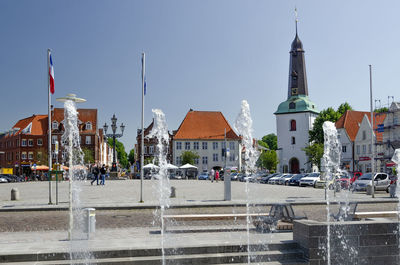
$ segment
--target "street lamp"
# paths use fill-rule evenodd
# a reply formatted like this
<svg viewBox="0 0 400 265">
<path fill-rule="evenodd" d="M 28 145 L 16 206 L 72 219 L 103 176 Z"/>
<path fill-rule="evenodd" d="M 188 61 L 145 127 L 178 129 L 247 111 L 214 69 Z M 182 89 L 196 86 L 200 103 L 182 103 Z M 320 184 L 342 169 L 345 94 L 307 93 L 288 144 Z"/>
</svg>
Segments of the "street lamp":
<svg viewBox="0 0 400 265">
<path fill-rule="evenodd" d="M 122 122 L 120 126 L 121 131 L 121 135 L 116 133 L 117 129 L 117 118 L 114 113 L 111 119 L 111 124 L 112 134 L 107 134 L 108 126 L 106 122 L 103 127 L 104 131 L 104 135 L 108 138 L 108 137 L 112 137 L 113 139 L 113 159 L 112 166 L 110 171 L 112 172 L 116 172 L 117 170 L 116 162 L 115 143 L 115 139 L 123 136 L 124 128 L 125 130 L 125 126 Z"/>
</svg>

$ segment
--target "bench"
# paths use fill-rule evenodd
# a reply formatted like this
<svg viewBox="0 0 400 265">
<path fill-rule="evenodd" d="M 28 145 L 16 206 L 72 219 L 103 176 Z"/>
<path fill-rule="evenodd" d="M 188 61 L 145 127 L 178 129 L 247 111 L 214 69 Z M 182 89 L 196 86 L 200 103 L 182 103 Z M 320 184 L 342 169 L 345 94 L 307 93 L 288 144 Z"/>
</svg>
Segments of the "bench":
<svg viewBox="0 0 400 265">
<path fill-rule="evenodd" d="M 257 217 L 265 217 L 270 215 L 267 213 L 234 213 L 230 214 L 196 214 L 174 215 L 165 215 L 163 216 L 164 224 L 164 232 L 166 229 L 166 220 L 181 221 L 200 221 L 221 220 L 244 220 L 248 218 L 248 217 L 252 218 Z"/>
<path fill-rule="evenodd" d="M 397 211 L 377 211 L 373 212 L 355 212 L 353 216 L 355 220 L 356 219 L 360 219 L 373 218 L 382 218 L 395 217 L 399 217 L 399 212 Z"/>
</svg>

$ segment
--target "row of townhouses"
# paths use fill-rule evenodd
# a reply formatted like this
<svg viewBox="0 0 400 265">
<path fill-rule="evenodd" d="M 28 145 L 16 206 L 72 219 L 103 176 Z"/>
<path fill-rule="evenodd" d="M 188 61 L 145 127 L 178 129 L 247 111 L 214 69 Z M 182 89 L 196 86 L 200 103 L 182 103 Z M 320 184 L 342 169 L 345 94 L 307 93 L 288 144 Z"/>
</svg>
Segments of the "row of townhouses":
<svg viewBox="0 0 400 265">
<path fill-rule="evenodd" d="M 14 174 L 30 174 L 33 165 L 48 165 L 48 115 L 32 115 L 32 116 L 19 120 L 9 131 L 0 135 L 0 167 L 5 168 L 13 168 Z M 98 128 L 97 109 L 78 109 L 78 124 L 81 140 L 81 148 L 87 152 L 90 152 L 95 163 L 110 164 L 112 160 L 112 152 L 104 138 L 103 129 Z M 54 108 L 52 111 L 51 128 L 52 159 L 54 163 L 58 162 L 62 164 L 66 164 L 66 150 L 63 149 L 61 142 L 61 137 L 64 132 L 64 108 Z M 60 143 L 59 151 L 58 155 L 54 152 L 56 140 Z"/>
</svg>

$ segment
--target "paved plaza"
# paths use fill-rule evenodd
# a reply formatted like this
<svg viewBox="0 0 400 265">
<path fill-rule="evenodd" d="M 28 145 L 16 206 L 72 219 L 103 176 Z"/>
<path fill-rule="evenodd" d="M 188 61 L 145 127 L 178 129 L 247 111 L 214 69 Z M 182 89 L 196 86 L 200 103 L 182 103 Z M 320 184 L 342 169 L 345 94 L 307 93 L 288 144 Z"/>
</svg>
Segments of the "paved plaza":
<svg viewBox="0 0 400 265">
<path fill-rule="evenodd" d="M 170 185 L 176 187 L 176 198 L 170 198 L 170 206 L 194 206 L 246 204 L 247 198 L 252 203 L 270 203 L 285 202 L 306 204 L 311 203 L 325 203 L 325 193 L 323 189 L 318 189 L 302 187 L 249 183 L 248 196 L 246 192 L 246 184 L 242 182 L 232 182 L 232 201 L 224 201 L 224 185 L 223 181 L 217 182 L 193 180 L 172 180 Z M 140 180 L 114 180 L 106 182 L 106 186 L 91 185 L 89 181 L 82 181 L 80 195 L 82 206 L 87 207 L 119 209 L 134 207 L 152 208 L 158 205 L 158 180 L 143 180 L 143 197 L 144 203 L 139 203 L 140 197 Z M 68 182 L 60 182 L 58 186 L 59 194 L 59 205 L 49 205 L 49 182 L 23 182 L 21 183 L 10 183 L 0 184 L 0 210 L 24 209 L 35 208 L 48 209 L 68 206 Z M 343 201 L 346 196 L 351 200 L 366 202 L 383 201 L 392 202 L 398 200 L 391 199 L 386 192 L 377 192 L 375 200 L 363 193 L 352 193 L 340 192 L 335 194 L 330 190 L 328 196 L 334 201 Z M 18 188 L 20 195 L 20 201 L 10 201 L 11 188 Z M 56 202 L 55 185 L 53 181 L 52 186 L 52 203 Z"/>
</svg>

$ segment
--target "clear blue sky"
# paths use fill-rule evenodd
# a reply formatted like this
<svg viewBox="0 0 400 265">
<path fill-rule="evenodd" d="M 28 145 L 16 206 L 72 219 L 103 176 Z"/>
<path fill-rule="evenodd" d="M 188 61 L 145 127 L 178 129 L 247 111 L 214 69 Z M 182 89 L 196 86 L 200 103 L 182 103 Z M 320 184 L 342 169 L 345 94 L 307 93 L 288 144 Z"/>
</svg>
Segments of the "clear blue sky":
<svg viewBox="0 0 400 265">
<path fill-rule="evenodd" d="M 294 6 L 298 7 L 299 21 L 299 35 L 304 45 L 310 98 L 322 109 L 331 106 L 336 107 L 346 100 L 357 110 L 369 110 L 369 80 L 368 63 L 373 65 L 374 97 L 387 103 L 387 96 L 394 96 L 396 100 L 400 100 L 398 79 L 400 75 L 398 46 L 400 42 L 399 25 L 400 1 L 322 1 L 318 0 L 258 1 L 211 0 L 191 1 L 186 0 L 106 1 L 43 1 L 1 0 L 0 5 L 0 64 L 1 112 L 0 131 L 9 130 L 17 120 L 31 115 L 47 113 L 47 80 L 46 49 L 52 48 L 55 71 L 55 98 L 72 92 L 88 100 L 81 107 L 99 109 L 99 126 L 109 122 L 113 112 L 126 126 L 126 132 L 122 140 L 128 150 L 135 145 L 136 129 L 140 127 L 141 101 L 140 57 L 143 50 L 147 57 L 147 93 L 145 108 L 145 120 L 147 126 L 152 118 L 151 108 L 159 108 L 164 111 L 170 130 L 177 129 L 189 109 L 222 111 L 232 126 L 240 108 L 241 99 L 246 99 L 250 103 L 256 138 L 275 131 L 275 111 L 279 103 L 286 99 L 290 44 L 294 37 Z"/>
</svg>

